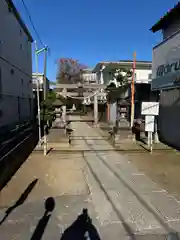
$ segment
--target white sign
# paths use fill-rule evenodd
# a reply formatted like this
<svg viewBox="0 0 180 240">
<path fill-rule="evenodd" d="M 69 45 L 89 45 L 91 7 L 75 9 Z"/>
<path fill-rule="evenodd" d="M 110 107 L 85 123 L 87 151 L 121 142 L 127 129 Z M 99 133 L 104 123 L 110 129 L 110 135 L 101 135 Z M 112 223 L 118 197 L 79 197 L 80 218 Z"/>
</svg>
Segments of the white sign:
<svg viewBox="0 0 180 240">
<path fill-rule="evenodd" d="M 165 86 L 172 85 L 174 81 L 173 77 L 168 77 L 168 74 L 173 75 L 173 74 L 177 74 L 180 69 L 179 61 L 180 59 L 180 33 L 177 33 L 166 41 L 165 41 L 158 45 L 153 48 L 153 52 L 152 71 L 152 86 L 151 84 L 152 89 L 159 89 Z"/>
<path fill-rule="evenodd" d="M 154 118 L 156 117 L 147 115 L 146 117 L 145 115 L 145 131 L 150 132 L 154 132 Z"/>
<path fill-rule="evenodd" d="M 153 115 L 155 116 L 159 115 L 159 102 L 142 102 L 141 110 L 141 114 L 144 115 Z"/>
</svg>

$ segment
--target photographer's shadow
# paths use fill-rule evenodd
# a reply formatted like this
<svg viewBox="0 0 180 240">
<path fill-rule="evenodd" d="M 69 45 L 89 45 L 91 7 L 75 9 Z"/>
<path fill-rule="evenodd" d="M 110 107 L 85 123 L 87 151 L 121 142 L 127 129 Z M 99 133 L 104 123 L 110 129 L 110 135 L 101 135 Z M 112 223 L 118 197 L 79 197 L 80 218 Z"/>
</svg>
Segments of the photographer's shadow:
<svg viewBox="0 0 180 240">
<path fill-rule="evenodd" d="M 87 209 L 83 209 L 82 214 L 78 216 L 78 218 L 73 222 L 71 226 L 66 229 L 60 239 L 61 240 L 75 240 L 73 239 L 83 240 L 87 239 L 94 240 L 100 240 L 100 237 L 96 228 L 92 223 L 92 221 L 88 214 L 88 210 Z"/>
</svg>

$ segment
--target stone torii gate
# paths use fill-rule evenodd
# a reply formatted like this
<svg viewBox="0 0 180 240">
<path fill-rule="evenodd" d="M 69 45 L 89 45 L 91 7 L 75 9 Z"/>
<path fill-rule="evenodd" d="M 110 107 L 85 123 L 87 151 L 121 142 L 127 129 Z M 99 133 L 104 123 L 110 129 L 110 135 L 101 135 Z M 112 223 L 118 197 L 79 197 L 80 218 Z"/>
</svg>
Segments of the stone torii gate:
<svg viewBox="0 0 180 240">
<path fill-rule="evenodd" d="M 76 84 L 57 84 L 55 88 L 57 93 L 61 95 L 66 98 L 67 97 L 71 97 L 75 99 L 82 99 L 82 100 L 86 98 L 93 98 L 94 102 L 94 123 L 96 127 L 98 123 L 98 97 L 106 98 L 106 93 L 104 92 L 104 88 L 105 90 L 107 86 L 103 84 L 84 84 L 78 83 Z M 64 119 L 66 122 L 66 108 L 64 108 Z M 74 90 L 77 89 L 77 91 L 72 92 L 68 92 L 68 90 Z M 92 92 L 89 92 L 90 91 Z"/>
</svg>

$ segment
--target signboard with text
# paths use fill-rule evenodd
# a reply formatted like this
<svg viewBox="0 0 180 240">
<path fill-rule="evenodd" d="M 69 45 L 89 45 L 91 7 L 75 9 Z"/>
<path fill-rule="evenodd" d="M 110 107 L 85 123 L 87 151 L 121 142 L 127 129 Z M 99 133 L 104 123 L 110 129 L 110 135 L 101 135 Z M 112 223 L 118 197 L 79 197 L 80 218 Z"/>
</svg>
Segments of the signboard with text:
<svg viewBox="0 0 180 240">
<path fill-rule="evenodd" d="M 152 115 L 156 116 L 159 115 L 159 102 L 142 102 L 141 109 L 141 114 L 144 115 Z"/>
<path fill-rule="evenodd" d="M 159 44 L 153 48 L 152 72 L 152 90 L 154 90 L 173 86 L 180 82 L 174 79 L 180 77 L 180 33 L 177 33 L 169 39 Z"/>
<path fill-rule="evenodd" d="M 154 118 L 156 117 L 152 116 L 147 116 L 149 115 L 145 116 L 145 131 L 150 132 L 154 132 Z"/>
</svg>

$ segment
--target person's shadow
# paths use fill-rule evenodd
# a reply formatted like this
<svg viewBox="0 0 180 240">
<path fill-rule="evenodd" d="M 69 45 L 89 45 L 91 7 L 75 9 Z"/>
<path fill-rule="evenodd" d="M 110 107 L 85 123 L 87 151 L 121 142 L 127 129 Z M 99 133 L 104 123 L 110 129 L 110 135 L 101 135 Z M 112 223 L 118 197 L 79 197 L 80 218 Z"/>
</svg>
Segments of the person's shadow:
<svg viewBox="0 0 180 240">
<path fill-rule="evenodd" d="M 87 209 L 83 209 L 82 214 L 78 216 L 76 220 L 72 224 L 72 225 L 65 230 L 60 239 L 61 240 L 75 240 L 73 239 L 83 240 L 87 239 L 94 240 L 100 240 L 100 237 L 96 228 L 92 223 L 92 221 L 88 214 L 88 210 Z"/>
<path fill-rule="evenodd" d="M 50 197 L 46 199 L 45 204 L 45 212 L 41 219 L 40 220 L 31 238 L 31 240 L 40 240 L 42 237 L 49 220 L 51 216 L 51 214 L 55 207 L 55 201 L 53 197 Z"/>
</svg>

